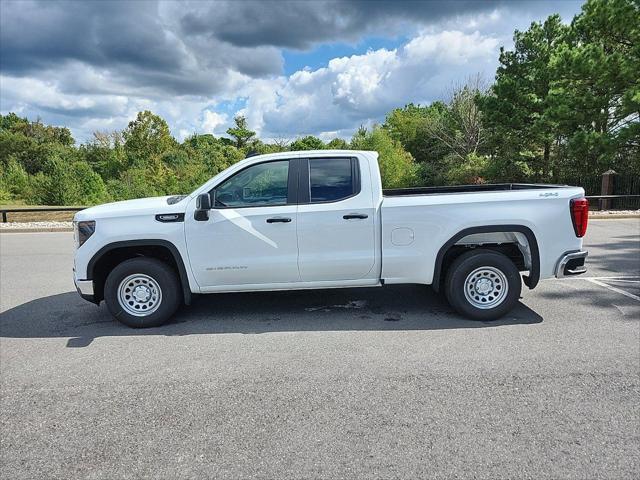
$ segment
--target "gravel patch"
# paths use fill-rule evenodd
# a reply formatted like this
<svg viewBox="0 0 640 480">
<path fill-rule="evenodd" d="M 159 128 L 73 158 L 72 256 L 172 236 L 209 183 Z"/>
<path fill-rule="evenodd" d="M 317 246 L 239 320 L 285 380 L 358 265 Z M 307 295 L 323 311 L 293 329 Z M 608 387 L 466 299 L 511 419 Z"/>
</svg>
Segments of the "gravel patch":
<svg viewBox="0 0 640 480">
<path fill-rule="evenodd" d="M 0 230 L 39 230 L 46 229 L 44 230 L 55 229 L 72 229 L 73 224 L 69 221 L 64 222 L 60 221 L 36 221 L 34 222 L 16 222 L 0 223 Z"/>
<path fill-rule="evenodd" d="M 632 215 L 640 215 L 640 210 L 605 210 L 601 211 L 598 210 L 594 211 L 590 211 L 590 215 L 597 216 L 619 216 L 623 215 L 627 216 Z"/>
</svg>

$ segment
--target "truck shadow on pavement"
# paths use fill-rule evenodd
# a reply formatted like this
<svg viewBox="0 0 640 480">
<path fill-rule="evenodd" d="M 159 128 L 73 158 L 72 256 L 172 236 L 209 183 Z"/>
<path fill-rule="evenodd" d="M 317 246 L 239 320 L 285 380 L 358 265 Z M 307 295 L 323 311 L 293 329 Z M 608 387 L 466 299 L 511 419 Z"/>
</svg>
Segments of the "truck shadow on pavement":
<svg viewBox="0 0 640 480">
<path fill-rule="evenodd" d="M 179 310 L 171 323 L 158 328 L 132 329 L 118 323 L 110 315 L 104 303 L 97 307 L 80 299 L 75 292 L 64 293 L 34 300 L 0 313 L 0 338 L 68 338 L 67 347 L 86 347 L 96 338 L 107 336 L 133 336 L 156 335 L 173 336 L 207 334 L 257 334 L 281 332 L 344 331 L 385 331 L 463 329 L 535 324 L 543 321 L 542 317 L 521 303 L 510 313 L 498 321 L 480 322 L 463 319 L 428 287 L 416 285 L 401 285 L 372 288 L 221 294 L 197 296 L 192 305 Z"/>
</svg>

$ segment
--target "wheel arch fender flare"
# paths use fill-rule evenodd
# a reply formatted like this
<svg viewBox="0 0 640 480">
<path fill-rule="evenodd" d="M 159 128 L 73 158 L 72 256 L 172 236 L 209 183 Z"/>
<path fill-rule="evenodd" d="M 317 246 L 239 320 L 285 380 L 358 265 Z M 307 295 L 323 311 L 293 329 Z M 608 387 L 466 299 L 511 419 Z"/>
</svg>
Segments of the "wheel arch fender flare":
<svg viewBox="0 0 640 480">
<path fill-rule="evenodd" d="M 93 279 L 95 266 L 104 255 L 113 250 L 122 248 L 133 247 L 157 246 L 166 248 L 171 254 L 177 267 L 183 294 L 184 302 L 187 306 L 191 304 L 192 297 L 186 268 L 181 254 L 177 247 L 171 242 L 167 240 L 155 239 L 137 239 L 133 240 L 118 241 L 107 244 L 98 250 L 89 261 L 87 267 L 87 275 L 88 279 Z"/>
<path fill-rule="evenodd" d="M 482 233 L 503 232 L 515 232 L 522 233 L 527 239 L 531 255 L 531 268 L 528 276 L 523 276 L 524 282 L 530 290 L 538 284 L 540 276 L 540 257 L 538 243 L 535 234 L 530 228 L 523 225 L 508 224 L 506 225 L 491 225 L 471 227 L 462 230 L 455 234 L 446 242 L 442 246 L 439 250 L 436 258 L 432 283 L 432 287 L 435 291 L 439 291 L 442 275 L 442 270 L 445 256 L 449 249 L 461 239 L 469 235 Z"/>
</svg>

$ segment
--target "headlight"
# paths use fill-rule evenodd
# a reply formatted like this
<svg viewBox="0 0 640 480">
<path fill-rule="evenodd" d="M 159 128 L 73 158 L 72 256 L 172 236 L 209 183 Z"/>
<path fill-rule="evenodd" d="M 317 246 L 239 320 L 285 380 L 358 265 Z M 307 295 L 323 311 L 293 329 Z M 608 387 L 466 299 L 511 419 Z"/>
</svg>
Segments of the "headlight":
<svg viewBox="0 0 640 480">
<path fill-rule="evenodd" d="M 86 241 L 95 231 L 95 221 L 80 221 L 78 222 L 74 222 L 74 239 L 76 243 L 77 248 L 83 245 Z"/>
</svg>

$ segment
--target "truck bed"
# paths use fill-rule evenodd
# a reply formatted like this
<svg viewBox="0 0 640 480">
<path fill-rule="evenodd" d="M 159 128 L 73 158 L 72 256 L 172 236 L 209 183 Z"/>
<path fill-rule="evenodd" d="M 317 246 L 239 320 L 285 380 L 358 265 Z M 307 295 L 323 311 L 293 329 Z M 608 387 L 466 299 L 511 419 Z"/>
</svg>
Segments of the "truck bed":
<svg viewBox="0 0 640 480">
<path fill-rule="evenodd" d="M 490 184 L 413 188 L 384 190 L 381 207 L 383 276 L 385 283 L 432 283 L 438 250 L 450 239 L 466 230 L 471 235 L 495 226 L 506 227 L 524 227 L 535 237 L 540 253 L 540 279 L 553 277 L 558 259 L 567 252 L 581 250 L 581 238 L 576 237 L 571 219 L 570 200 L 584 196 L 583 188 L 555 185 L 506 183 L 502 184 Z"/>
<path fill-rule="evenodd" d="M 468 193 L 491 192 L 518 190 L 533 190 L 538 189 L 561 188 L 566 187 L 566 185 L 538 184 L 508 183 L 500 184 L 487 184 L 465 185 L 427 187 L 417 187 L 409 188 L 387 189 L 383 189 L 383 195 L 387 197 L 418 195 L 450 194 L 457 193 Z"/>
</svg>

